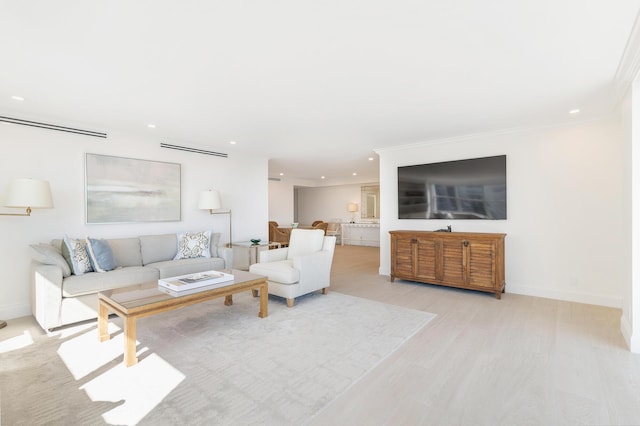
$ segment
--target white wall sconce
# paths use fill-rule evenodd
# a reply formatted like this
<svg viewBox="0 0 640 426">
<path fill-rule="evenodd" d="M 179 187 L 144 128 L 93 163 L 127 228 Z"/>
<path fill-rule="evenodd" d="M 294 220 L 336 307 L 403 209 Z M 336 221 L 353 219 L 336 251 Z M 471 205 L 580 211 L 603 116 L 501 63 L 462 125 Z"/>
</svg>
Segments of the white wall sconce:
<svg viewBox="0 0 640 426">
<path fill-rule="evenodd" d="M 0 213 L 0 215 L 11 216 L 30 216 L 33 208 L 52 208 L 53 204 L 50 186 L 48 181 L 26 178 L 15 179 L 10 183 L 5 202 L 5 207 L 16 208 L 25 208 L 27 213 Z"/>
<path fill-rule="evenodd" d="M 53 204 L 49 182 L 42 180 L 24 178 L 15 179 L 10 183 L 5 202 L 5 207 L 16 208 L 25 208 L 27 213 L 0 213 L 3 216 L 30 216 L 33 208 L 52 208 Z M 0 329 L 7 325 L 6 321 L 0 319 Z"/>
</svg>

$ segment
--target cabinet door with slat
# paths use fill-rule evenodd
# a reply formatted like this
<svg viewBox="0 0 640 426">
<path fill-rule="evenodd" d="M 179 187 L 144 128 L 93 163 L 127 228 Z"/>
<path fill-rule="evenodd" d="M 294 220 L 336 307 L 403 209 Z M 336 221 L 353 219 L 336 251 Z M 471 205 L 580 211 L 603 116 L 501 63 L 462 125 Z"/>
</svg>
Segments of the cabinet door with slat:
<svg viewBox="0 0 640 426">
<path fill-rule="evenodd" d="M 479 239 L 469 241 L 468 252 L 468 284 L 472 286 L 494 288 L 496 285 L 496 242 L 492 240 L 485 240 Z"/>
<path fill-rule="evenodd" d="M 445 238 L 442 243 L 442 266 L 443 270 L 442 274 L 442 282 L 447 284 L 456 285 L 460 285 L 464 283 L 466 274 L 465 275 L 464 258 L 464 247 L 462 238 Z"/>
<path fill-rule="evenodd" d="M 394 277 L 402 278 L 410 278 L 414 276 L 413 237 L 406 235 L 392 235 L 394 252 L 393 255 L 393 265 L 392 263 Z"/>
<path fill-rule="evenodd" d="M 416 240 L 416 263 L 415 268 L 416 274 L 416 278 L 429 282 L 437 282 L 441 279 L 440 254 L 442 244 L 441 240 L 428 237 L 417 236 Z"/>
</svg>

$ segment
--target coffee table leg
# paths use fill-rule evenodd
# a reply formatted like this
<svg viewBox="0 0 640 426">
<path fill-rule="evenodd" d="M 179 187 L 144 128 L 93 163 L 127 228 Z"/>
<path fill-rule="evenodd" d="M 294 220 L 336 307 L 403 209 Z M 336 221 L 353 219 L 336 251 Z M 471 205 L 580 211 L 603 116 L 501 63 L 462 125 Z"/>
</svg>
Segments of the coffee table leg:
<svg viewBox="0 0 640 426">
<path fill-rule="evenodd" d="M 265 283 L 264 284 L 260 286 L 260 307 L 259 318 L 263 318 L 268 316 L 268 285 L 269 284 Z"/>
<path fill-rule="evenodd" d="M 134 318 L 127 317 L 124 322 L 125 323 L 124 332 L 124 362 L 127 367 L 137 364 L 138 360 L 136 356 L 136 319 Z"/>
<path fill-rule="evenodd" d="M 225 298 L 224 304 L 225 306 L 229 306 L 233 305 L 233 299 L 232 295 L 226 295 Z"/>
<path fill-rule="evenodd" d="M 99 301 L 98 325 L 99 341 L 102 342 L 106 341 L 110 339 L 110 335 L 108 332 L 108 307 L 100 299 Z"/>
</svg>

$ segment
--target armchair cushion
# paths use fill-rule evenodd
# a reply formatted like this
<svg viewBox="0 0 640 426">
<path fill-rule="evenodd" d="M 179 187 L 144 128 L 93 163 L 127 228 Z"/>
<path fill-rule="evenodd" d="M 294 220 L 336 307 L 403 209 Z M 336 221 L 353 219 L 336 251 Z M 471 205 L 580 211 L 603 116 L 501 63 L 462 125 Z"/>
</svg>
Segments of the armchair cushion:
<svg viewBox="0 0 640 426">
<path fill-rule="evenodd" d="M 292 260 L 284 260 L 282 261 L 278 261 L 266 263 L 259 263 L 252 265 L 250 271 L 253 273 L 267 276 L 271 282 L 272 281 L 284 284 L 292 284 L 297 283 L 300 279 L 300 272 L 298 269 L 294 269 Z"/>
<path fill-rule="evenodd" d="M 290 237 L 288 254 L 287 255 L 287 259 L 291 260 L 295 257 L 320 251 L 323 247 L 324 237 L 324 231 L 320 230 L 293 229 Z"/>
</svg>

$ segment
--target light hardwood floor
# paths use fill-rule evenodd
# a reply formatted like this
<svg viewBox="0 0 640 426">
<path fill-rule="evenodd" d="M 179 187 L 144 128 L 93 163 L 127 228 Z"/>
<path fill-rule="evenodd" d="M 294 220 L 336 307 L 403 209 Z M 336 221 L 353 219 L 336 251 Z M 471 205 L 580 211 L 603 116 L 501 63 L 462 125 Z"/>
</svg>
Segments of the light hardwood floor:
<svg viewBox="0 0 640 426">
<path fill-rule="evenodd" d="M 399 280 L 393 283 L 378 274 L 379 252 L 376 247 L 337 246 L 330 290 L 434 313 L 438 316 L 398 350 L 311 420 L 310 425 L 499 425 L 640 424 L 640 355 L 630 353 L 626 347 L 619 326 L 621 311 L 617 309 L 510 294 L 507 281 L 507 292 L 500 301 L 491 294 L 428 285 Z"/>
<path fill-rule="evenodd" d="M 428 285 L 399 280 L 393 283 L 378 274 L 379 252 L 377 248 L 350 246 L 336 246 L 330 291 L 338 292 L 434 313 L 438 316 L 404 344 L 393 354 L 308 422 L 311 426 L 346 425 L 541 425 L 613 424 L 640 425 L 640 355 L 629 353 L 619 329 L 620 310 L 616 309 L 510 294 L 507 281 L 507 292 L 499 301 L 491 294 Z M 6 339 L 29 328 L 34 335 L 43 333 L 32 316 L 10 320 L 10 325 L 1 331 Z"/>
</svg>

